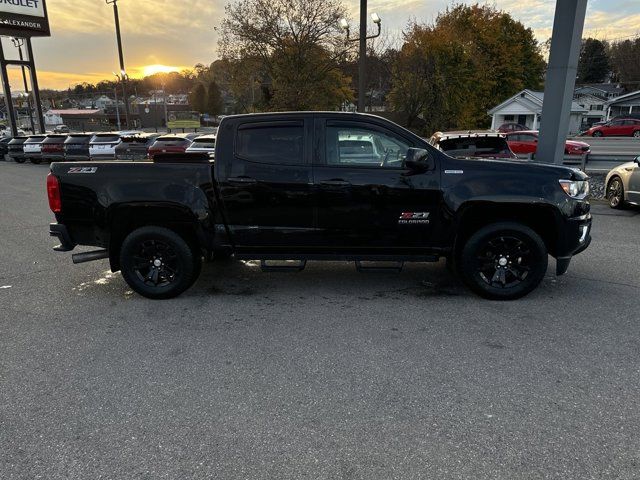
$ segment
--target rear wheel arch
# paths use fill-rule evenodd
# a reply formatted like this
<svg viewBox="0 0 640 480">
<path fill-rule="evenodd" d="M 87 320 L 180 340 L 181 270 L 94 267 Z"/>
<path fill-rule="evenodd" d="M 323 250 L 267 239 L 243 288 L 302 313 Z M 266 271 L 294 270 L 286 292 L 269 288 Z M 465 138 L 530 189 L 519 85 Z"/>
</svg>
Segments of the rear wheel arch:
<svg viewBox="0 0 640 480">
<path fill-rule="evenodd" d="M 111 268 L 114 272 L 120 270 L 120 253 L 123 242 L 130 233 L 142 227 L 152 226 L 169 229 L 184 239 L 195 252 L 208 249 L 205 235 L 194 214 L 184 207 L 180 206 L 147 206 L 133 206 L 129 205 L 117 207 L 107 215 L 110 234 L 109 243 L 109 256 Z"/>
</svg>

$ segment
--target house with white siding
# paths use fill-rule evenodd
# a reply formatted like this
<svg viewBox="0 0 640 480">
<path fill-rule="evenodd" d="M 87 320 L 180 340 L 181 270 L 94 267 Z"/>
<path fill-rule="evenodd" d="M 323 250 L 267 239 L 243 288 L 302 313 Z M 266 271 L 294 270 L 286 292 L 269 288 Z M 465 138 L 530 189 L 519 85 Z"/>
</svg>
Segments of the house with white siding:
<svg viewBox="0 0 640 480">
<path fill-rule="evenodd" d="M 512 122 L 521 124 L 532 130 L 539 129 L 542 112 L 542 108 L 544 96 L 544 92 L 536 91 L 526 89 L 509 98 L 487 112 L 492 118 L 491 129 L 495 130 L 504 123 Z M 569 134 L 575 134 L 580 132 L 583 115 L 589 111 L 575 102 L 572 101 L 569 130 Z"/>
</svg>

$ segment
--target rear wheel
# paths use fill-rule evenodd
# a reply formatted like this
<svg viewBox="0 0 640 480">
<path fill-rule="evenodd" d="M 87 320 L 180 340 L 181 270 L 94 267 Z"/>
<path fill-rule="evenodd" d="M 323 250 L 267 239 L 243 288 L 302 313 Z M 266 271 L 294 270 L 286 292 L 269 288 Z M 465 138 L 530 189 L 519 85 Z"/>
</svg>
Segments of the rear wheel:
<svg viewBox="0 0 640 480">
<path fill-rule="evenodd" d="M 640 130 L 637 130 L 633 132 L 633 137 L 638 138 L 640 138 Z"/>
<path fill-rule="evenodd" d="M 175 297 L 186 291 L 196 280 L 201 270 L 201 258 L 196 249 L 192 248 L 180 235 L 166 228 L 151 226 L 139 228 L 128 235 L 123 242 L 120 255 L 120 262 L 122 274 L 125 280 L 133 290 L 145 297 L 155 299 L 166 299 Z"/>
<path fill-rule="evenodd" d="M 41 163 L 41 159 L 31 158 L 30 161 L 33 164 L 39 164 Z"/>
<path fill-rule="evenodd" d="M 26 159 L 22 158 L 14 158 L 14 161 L 17 163 L 21 164 L 25 163 Z"/>
<path fill-rule="evenodd" d="M 607 186 L 606 194 L 610 207 L 614 209 L 622 209 L 624 206 L 624 187 L 621 178 L 616 176 L 612 178 Z"/>
<path fill-rule="evenodd" d="M 506 222 L 492 224 L 482 228 L 471 236 L 463 247 L 460 257 L 459 271 L 463 281 L 473 291 L 484 298 L 499 300 L 511 300 L 525 296 L 537 287 L 544 277 L 548 264 L 548 255 L 546 247 L 540 236 L 529 227 L 517 223 Z"/>
</svg>

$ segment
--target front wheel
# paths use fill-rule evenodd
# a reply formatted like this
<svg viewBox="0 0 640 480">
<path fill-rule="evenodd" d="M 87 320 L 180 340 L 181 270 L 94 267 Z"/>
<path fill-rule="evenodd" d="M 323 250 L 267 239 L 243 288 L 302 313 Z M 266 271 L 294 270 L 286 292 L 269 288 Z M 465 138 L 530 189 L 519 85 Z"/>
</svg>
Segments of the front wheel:
<svg viewBox="0 0 640 480">
<path fill-rule="evenodd" d="M 14 158 L 15 163 L 21 164 L 25 163 L 26 159 L 22 158 Z"/>
<path fill-rule="evenodd" d="M 624 206 L 624 187 L 622 181 L 619 177 L 613 177 L 609 183 L 606 190 L 606 197 L 608 200 L 610 207 L 614 209 L 622 209 Z"/>
<path fill-rule="evenodd" d="M 525 296 L 537 287 L 545 276 L 548 264 L 548 255 L 546 247 L 540 236 L 529 227 L 517 223 L 503 222 L 485 226 L 471 236 L 463 247 L 460 257 L 459 271 L 463 281 L 472 291 L 485 298 L 497 300 L 511 300 Z"/>
<path fill-rule="evenodd" d="M 201 257 L 182 237 L 173 231 L 166 228 L 151 226 L 139 228 L 128 235 L 123 242 L 120 254 L 120 264 L 123 277 L 132 289 L 141 295 L 153 299 L 166 299 L 178 296 L 190 287 L 196 280 L 200 272 L 201 264 Z"/>
<path fill-rule="evenodd" d="M 30 161 L 33 164 L 39 164 L 41 163 L 41 159 L 31 158 Z"/>
<path fill-rule="evenodd" d="M 640 138 L 640 130 L 637 130 L 633 132 L 633 137 L 638 138 Z"/>
<path fill-rule="evenodd" d="M 598 137 L 602 137 L 603 135 L 601 131 L 597 131 L 593 132 L 592 136 L 597 138 Z"/>
</svg>

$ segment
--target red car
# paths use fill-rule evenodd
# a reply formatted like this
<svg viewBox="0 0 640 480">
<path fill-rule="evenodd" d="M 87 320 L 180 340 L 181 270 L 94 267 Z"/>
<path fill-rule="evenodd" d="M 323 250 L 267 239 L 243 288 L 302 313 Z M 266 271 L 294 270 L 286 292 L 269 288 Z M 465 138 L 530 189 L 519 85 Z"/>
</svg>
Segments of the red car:
<svg viewBox="0 0 640 480">
<path fill-rule="evenodd" d="M 585 134 L 594 137 L 613 136 L 632 136 L 640 139 L 640 120 L 631 118 L 627 119 L 615 119 L 603 125 L 596 126 L 589 129 Z"/>
<path fill-rule="evenodd" d="M 539 131 L 527 130 L 529 131 L 512 132 L 506 133 L 508 145 L 515 154 L 520 155 L 535 154 L 537 150 L 538 138 Z M 590 152 L 590 147 L 587 143 L 571 140 L 567 140 L 565 144 L 565 155 L 581 155 Z"/>
<path fill-rule="evenodd" d="M 510 132 L 527 130 L 527 127 L 523 125 L 518 123 L 509 122 L 501 125 L 497 130 L 498 132 L 502 133 L 506 133 Z"/>
<path fill-rule="evenodd" d="M 165 135 L 158 137 L 148 150 L 148 155 L 150 159 L 153 159 L 156 154 L 167 153 L 185 153 L 186 149 L 192 144 L 192 139 L 196 137 L 200 134 L 192 133 L 194 134 L 175 134 Z"/>
</svg>

